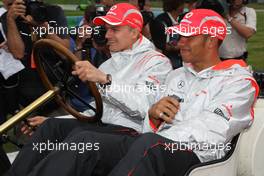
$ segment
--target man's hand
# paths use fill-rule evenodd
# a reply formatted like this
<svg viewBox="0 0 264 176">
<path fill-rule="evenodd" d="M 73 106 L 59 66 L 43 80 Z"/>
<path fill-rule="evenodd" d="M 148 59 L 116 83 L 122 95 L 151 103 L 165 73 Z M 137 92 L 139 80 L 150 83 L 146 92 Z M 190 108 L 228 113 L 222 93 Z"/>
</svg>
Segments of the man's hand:
<svg viewBox="0 0 264 176">
<path fill-rule="evenodd" d="M 78 30 L 78 34 L 76 40 L 76 44 L 77 48 L 81 48 L 86 39 L 91 38 L 92 30 L 92 28 L 88 25 L 82 25 L 84 26 L 80 26 Z"/>
<path fill-rule="evenodd" d="M 37 127 L 42 124 L 46 119 L 47 121 L 47 118 L 42 116 L 35 116 L 35 117 L 27 119 L 28 123 L 29 124 L 24 123 L 21 129 L 21 131 L 23 134 L 31 136 L 33 133 L 33 128 Z"/>
<path fill-rule="evenodd" d="M 103 84 L 107 83 L 107 78 L 106 74 L 101 71 L 95 67 L 87 61 L 79 61 L 75 63 L 74 67 L 74 71 L 72 71 L 73 76 L 74 75 L 77 75 L 83 82 L 87 81 L 96 82 Z"/>
<path fill-rule="evenodd" d="M 8 19 L 12 19 L 14 20 L 19 16 L 23 18 L 25 18 L 26 8 L 25 4 L 23 0 L 15 0 L 11 6 L 10 7 L 8 11 L 7 16 Z"/>
<path fill-rule="evenodd" d="M 153 121 L 153 122 L 157 124 L 157 121 L 164 121 L 167 123 L 172 123 L 175 116 L 178 111 L 179 107 L 179 101 L 174 98 L 168 96 L 163 98 L 152 106 L 149 110 L 149 116 Z"/>
<path fill-rule="evenodd" d="M 24 22 L 32 26 L 38 26 L 38 23 L 34 21 L 33 17 L 31 15 L 27 15 L 24 19 Z"/>
<path fill-rule="evenodd" d="M 0 44 L 0 49 L 4 49 L 4 50 L 8 51 L 8 49 L 7 42 L 5 41 Z"/>
</svg>

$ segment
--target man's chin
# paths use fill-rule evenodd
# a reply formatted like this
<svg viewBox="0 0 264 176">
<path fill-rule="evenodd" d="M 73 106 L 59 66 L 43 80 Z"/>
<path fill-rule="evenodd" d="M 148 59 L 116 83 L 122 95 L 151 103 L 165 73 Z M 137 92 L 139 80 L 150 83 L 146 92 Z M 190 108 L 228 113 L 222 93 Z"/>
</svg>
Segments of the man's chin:
<svg viewBox="0 0 264 176">
<path fill-rule="evenodd" d="M 110 52 L 118 52 L 119 50 L 118 49 L 113 47 L 109 47 Z"/>
<path fill-rule="evenodd" d="M 186 63 L 190 63 L 190 61 L 193 60 L 189 57 L 183 57 L 182 55 L 182 61 Z"/>
</svg>

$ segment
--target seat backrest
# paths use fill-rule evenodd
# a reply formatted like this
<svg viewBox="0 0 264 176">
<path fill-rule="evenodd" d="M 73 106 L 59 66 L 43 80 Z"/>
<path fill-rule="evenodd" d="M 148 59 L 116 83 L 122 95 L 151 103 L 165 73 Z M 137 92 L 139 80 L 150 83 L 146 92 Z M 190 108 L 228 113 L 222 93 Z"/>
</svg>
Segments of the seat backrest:
<svg viewBox="0 0 264 176">
<path fill-rule="evenodd" d="M 241 176 L 263 176 L 264 174 L 264 169 L 263 165 L 264 161 L 264 111 L 264 99 L 258 99 L 258 100 L 255 107 L 255 114 L 254 121 L 251 127 L 243 132 L 241 134 L 239 138 L 238 145 L 238 175 Z"/>
<path fill-rule="evenodd" d="M 264 176 L 264 169 L 263 165 L 264 161 L 264 152 L 262 151 L 264 148 L 264 99 L 258 99 L 255 108 L 255 114 L 254 121 L 251 127 L 247 129 L 234 138 L 232 142 L 232 148 L 225 157 L 221 159 L 199 164 L 195 165 L 186 172 L 185 176 L 223 176 L 221 175 L 230 176 Z M 236 144 L 237 137 L 239 138 Z"/>
<path fill-rule="evenodd" d="M 258 85 L 259 85 L 259 97 L 263 98 L 264 96 L 264 72 L 262 71 L 254 71 L 253 75 L 255 79 L 256 80 Z"/>
</svg>

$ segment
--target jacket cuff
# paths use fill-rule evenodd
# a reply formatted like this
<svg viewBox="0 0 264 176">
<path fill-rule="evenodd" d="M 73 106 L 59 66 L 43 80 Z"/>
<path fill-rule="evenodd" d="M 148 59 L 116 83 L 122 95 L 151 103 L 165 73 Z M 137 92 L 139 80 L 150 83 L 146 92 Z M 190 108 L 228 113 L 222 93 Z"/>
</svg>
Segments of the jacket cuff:
<svg viewBox="0 0 264 176">
<path fill-rule="evenodd" d="M 161 123 L 160 119 L 157 127 L 152 120 L 151 121 L 151 117 L 149 120 L 149 124 L 154 133 L 156 133 L 158 130 Z"/>
</svg>

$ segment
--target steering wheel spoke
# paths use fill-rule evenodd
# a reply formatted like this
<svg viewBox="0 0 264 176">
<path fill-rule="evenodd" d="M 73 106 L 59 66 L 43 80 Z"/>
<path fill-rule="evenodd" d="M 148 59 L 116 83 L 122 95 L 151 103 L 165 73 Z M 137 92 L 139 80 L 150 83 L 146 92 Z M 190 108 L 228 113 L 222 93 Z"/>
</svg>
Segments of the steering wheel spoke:
<svg viewBox="0 0 264 176">
<path fill-rule="evenodd" d="M 80 61 L 73 53 L 63 46 L 57 42 L 53 40 L 47 39 L 43 39 L 38 41 L 34 45 L 33 51 L 34 57 L 38 72 L 42 81 L 47 89 L 54 90 L 55 87 L 58 87 L 59 89 L 58 93 L 56 93 L 56 99 L 59 104 L 67 111 L 78 119 L 81 120 L 88 121 L 92 122 L 100 120 L 102 116 L 103 107 L 102 100 L 101 96 L 96 87 L 95 83 L 91 82 L 87 82 L 85 83 L 94 98 L 95 102 L 96 108 L 93 107 L 83 98 L 74 90 L 72 90 L 72 86 L 78 85 L 78 82 L 82 82 L 75 76 L 71 75 L 72 67 L 76 61 Z M 96 115 L 90 116 L 86 116 L 81 114 L 72 107 L 70 105 L 67 100 L 69 98 L 74 98 L 76 99 L 88 108 L 94 111 Z M 47 48 L 51 51 L 53 50 L 58 57 L 44 57 L 42 53 L 43 48 Z"/>
<path fill-rule="evenodd" d="M 70 96 L 75 98 L 84 105 L 87 106 L 87 107 L 95 112 L 96 112 L 96 109 L 92 106 L 86 101 L 82 98 L 76 93 L 70 89 L 66 89 L 68 90 L 66 91 Z"/>
<path fill-rule="evenodd" d="M 48 63 L 46 59 L 44 59 L 42 55 L 40 55 L 38 56 L 41 62 L 39 63 L 41 63 L 43 68 L 45 71 L 45 72 L 49 71 L 53 77 L 54 78 L 58 81 L 60 80 L 59 75 L 56 73 L 55 72 L 51 65 Z M 47 67 L 47 71 L 46 69 Z"/>
</svg>

